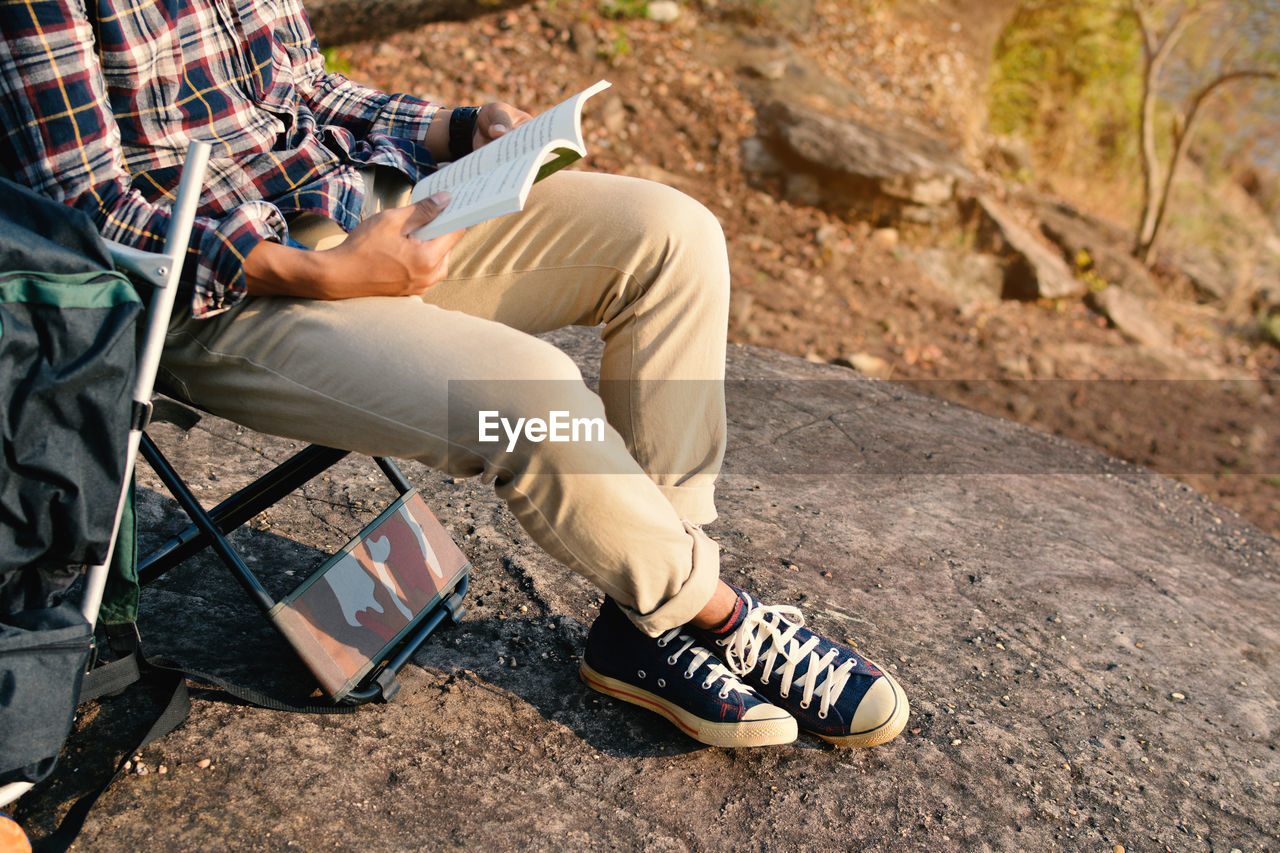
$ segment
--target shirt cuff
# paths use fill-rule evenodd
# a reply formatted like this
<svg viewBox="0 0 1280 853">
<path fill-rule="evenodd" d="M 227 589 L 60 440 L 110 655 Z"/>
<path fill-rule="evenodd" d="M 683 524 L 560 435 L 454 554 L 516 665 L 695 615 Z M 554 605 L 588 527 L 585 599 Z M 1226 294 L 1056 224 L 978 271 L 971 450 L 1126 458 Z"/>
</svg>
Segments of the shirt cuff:
<svg viewBox="0 0 1280 853">
<path fill-rule="evenodd" d="M 441 109 L 440 105 L 407 95 L 393 95 L 381 108 L 374 122 L 373 130 L 397 138 L 410 140 L 419 144 L 425 144 L 426 131 L 436 113 Z"/>
<path fill-rule="evenodd" d="M 244 270 L 244 262 L 250 252 L 265 239 L 284 243 L 288 232 L 286 221 L 276 206 L 264 201 L 248 202 L 234 209 L 203 234 L 197 248 L 195 284 L 191 307 L 192 318 L 199 319 L 211 317 L 229 309 L 242 300 L 247 292 L 247 282 Z"/>
</svg>

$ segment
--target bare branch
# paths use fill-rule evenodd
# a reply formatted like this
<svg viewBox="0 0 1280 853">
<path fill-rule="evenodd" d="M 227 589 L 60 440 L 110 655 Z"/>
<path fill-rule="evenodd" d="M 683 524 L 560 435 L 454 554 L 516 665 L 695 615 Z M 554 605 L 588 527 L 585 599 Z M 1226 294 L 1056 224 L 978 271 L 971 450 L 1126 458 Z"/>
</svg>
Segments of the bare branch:
<svg viewBox="0 0 1280 853">
<path fill-rule="evenodd" d="M 1138 254 L 1144 263 L 1150 264 L 1154 256 L 1155 244 L 1165 217 L 1175 174 L 1184 156 L 1201 105 L 1216 90 L 1233 82 L 1249 79 L 1263 79 L 1280 80 L 1280 69 L 1257 68 L 1235 70 L 1220 75 L 1199 89 L 1188 99 L 1187 108 L 1179 125 L 1175 124 L 1172 134 L 1174 145 L 1165 173 L 1158 201 L 1153 209 L 1150 205 L 1150 197 L 1144 206 L 1144 217 L 1137 244 Z"/>
<path fill-rule="evenodd" d="M 1223 73 L 1197 91 L 1188 101 L 1189 107 L 1188 113 L 1193 114 L 1199 107 L 1200 103 L 1216 90 L 1223 86 L 1236 81 L 1246 79 L 1261 79 L 1280 80 L 1280 69 L 1258 68 L 1246 68 Z"/>
<path fill-rule="evenodd" d="M 1157 68 L 1163 64 L 1191 23 L 1200 16 L 1202 10 L 1192 10 L 1185 13 L 1180 12 L 1174 15 L 1173 19 L 1165 33 L 1159 40 L 1153 55 L 1152 64 Z"/>
<path fill-rule="evenodd" d="M 1149 18 L 1139 0 L 1129 0 L 1129 7 L 1138 24 L 1141 37 L 1144 56 L 1144 63 L 1148 64 L 1156 50 L 1156 38 Z"/>
</svg>

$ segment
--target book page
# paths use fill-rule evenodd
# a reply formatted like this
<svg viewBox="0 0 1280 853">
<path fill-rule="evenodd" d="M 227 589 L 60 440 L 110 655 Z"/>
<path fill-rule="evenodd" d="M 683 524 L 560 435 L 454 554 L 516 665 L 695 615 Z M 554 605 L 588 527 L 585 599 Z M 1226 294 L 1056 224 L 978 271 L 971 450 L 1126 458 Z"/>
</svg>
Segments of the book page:
<svg viewBox="0 0 1280 853">
<path fill-rule="evenodd" d="M 457 161 L 448 164 L 417 183 L 410 200 L 416 202 L 440 190 L 447 190 L 453 195 L 449 206 L 436 220 L 414 233 L 420 239 L 430 239 L 499 215 L 521 210 L 533 181 L 587 154 L 580 129 L 581 110 L 586 99 L 610 85 L 607 81 L 601 81 Z M 538 172 L 545 163 L 549 170 Z"/>
<path fill-rule="evenodd" d="M 520 158 L 501 163 L 491 170 L 476 174 L 450 187 L 451 201 L 444 211 L 433 221 L 414 233 L 415 238 L 426 240 L 477 224 L 491 218 L 521 210 L 535 175 L 536 168 L 543 155 L 539 150 Z"/>
</svg>

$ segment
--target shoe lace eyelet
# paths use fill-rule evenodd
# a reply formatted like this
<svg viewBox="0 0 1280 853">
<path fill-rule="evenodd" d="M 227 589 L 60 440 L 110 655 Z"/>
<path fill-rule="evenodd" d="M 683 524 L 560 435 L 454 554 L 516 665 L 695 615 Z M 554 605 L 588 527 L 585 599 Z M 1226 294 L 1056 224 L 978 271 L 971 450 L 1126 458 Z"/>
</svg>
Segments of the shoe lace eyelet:
<svg viewBox="0 0 1280 853">
<path fill-rule="evenodd" d="M 811 703 L 803 700 L 799 704 L 800 709 L 808 709 Z"/>
<path fill-rule="evenodd" d="M 689 672 L 685 672 L 683 675 L 685 679 L 692 679 L 693 675 L 693 673 Z"/>
<path fill-rule="evenodd" d="M 675 657 L 674 655 L 667 658 L 667 663 L 671 665 L 675 665 L 677 661 L 676 655 Z"/>
<path fill-rule="evenodd" d="M 637 674 L 640 679 L 642 679 L 646 678 L 646 674 L 644 670 L 638 670 Z"/>
<path fill-rule="evenodd" d="M 668 644 L 666 640 L 662 639 L 657 639 L 656 643 L 659 648 L 665 648 Z"/>
<path fill-rule="evenodd" d="M 828 717 L 828 712 L 824 711 L 819 711 L 817 717 L 824 720 Z"/>
<path fill-rule="evenodd" d="M 713 685 L 713 681 L 704 681 L 702 685 L 702 690 L 710 690 Z"/>
<path fill-rule="evenodd" d="M 659 687 L 665 687 L 666 683 L 665 679 L 658 679 L 657 683 Z"/>
<path fill-rule="evenodd" d="M 789 696 L 789 692 L 783 691 L 779 691 L 779 696 L 784 699 L 788 698 Z"/>
</svg>

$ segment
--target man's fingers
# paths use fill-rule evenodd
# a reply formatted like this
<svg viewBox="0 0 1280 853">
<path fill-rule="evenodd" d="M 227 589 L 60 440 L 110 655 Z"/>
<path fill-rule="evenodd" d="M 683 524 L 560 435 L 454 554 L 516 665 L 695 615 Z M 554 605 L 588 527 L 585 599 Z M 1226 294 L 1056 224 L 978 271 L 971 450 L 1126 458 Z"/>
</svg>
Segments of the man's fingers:
<svg viewBox="0 0 1280 853">
<path fill-rule="evenodd" d="M 505 109 L 498 107 L 493 110 L 489 117 L 485 130 L 486 134 L 490 139 L 494 139 L 509 131 L 512 125 L 512 119 Z"/>
<path fill-rule="evenodd" d="M 443 263 L 447 263 L 449 254 L 465 233 L 465 229 L 460 229 L 419 243 L 414 251 L 415 262 L 434 269 Z"/>
<path fill-rule="evenodd" d="M 450 268 L 450 254 L 465 232 L 458 230 L 418 244 L 416 256 L 419 264 L 420 273 L 415 279 L 410 289 L 414 293 L 421 294 L 447 276 Z"/>
<path fill-rule="evenodd" d="M 450 194 L 446 191 L 439 191 L 417 202 L 409 207 L 409 214 L 403 226 L 403 233 L 408 236 L 433 221 L 448 205 L 451 199 Z"/>
<path fill-rule="evenodd" d="M 447 255 L 459 241 L 465 233 L 465 229 L 461 229 L 437 237 L 427 242 L 431 249 L 433 254 L 437 257 Z"/>
<path fill-rule="evenodd" d="M 512 119 L 505 109 L 497 109 L 489 125 L 489 131 L 491 136 L 495 137 L 507 132 L 510 128 L 512 124 Z"/>
<path fill-rule="evenodd" d="M 524 111 L 505 102 L 491 102 L 484 107 L 479 114 L 476 129 L 476 145 L 481 145 L 494 140 L 529 120 L 531 116 Z"/>
</svg>

